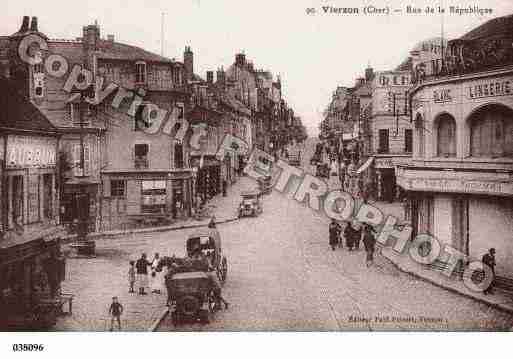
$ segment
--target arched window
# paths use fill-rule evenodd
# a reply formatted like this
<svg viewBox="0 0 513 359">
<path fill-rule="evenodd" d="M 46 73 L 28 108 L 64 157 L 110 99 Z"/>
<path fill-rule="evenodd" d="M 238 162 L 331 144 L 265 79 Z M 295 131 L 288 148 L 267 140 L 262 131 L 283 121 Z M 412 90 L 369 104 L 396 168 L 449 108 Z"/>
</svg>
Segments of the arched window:
<svg viewBox="0 0 513 359">
<path fill-rule="evenodd" d="M 471 156 L 476 157 L 513 157 L 513 110 L 501 105 L 489 105 L 480 109 L 469 117 L 469 122 L 471 134 L 470 141 L 470 146 Z"/>
<path fill-rule="evenodd" d="M 443 114 L 438 116 L 436 120 L 437 128 L 437 156 L 442 157 L 456 157 L 456 124 L 454 119 L 451 115 L 447 114 Z"/>
<path fill-rule="evenodd" d="M 146 63 L 142 61 L 138 61 L 135 65 L 136 66 L 135 70 L 135 82 L 138 84 L 142 84 L 146 83 L 147 72 Z"/>
</svg>

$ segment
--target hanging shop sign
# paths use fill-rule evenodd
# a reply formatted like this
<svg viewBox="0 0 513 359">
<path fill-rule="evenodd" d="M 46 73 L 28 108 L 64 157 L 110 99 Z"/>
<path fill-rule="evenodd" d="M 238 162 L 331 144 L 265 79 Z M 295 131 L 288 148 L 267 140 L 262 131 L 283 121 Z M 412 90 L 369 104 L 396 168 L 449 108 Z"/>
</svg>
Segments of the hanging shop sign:
<svg viewBox="0 0 513 359">
<path fill-rule="evenodd" d="M 9 135 L 7 141 L 6 168 L 13 168 L 40 167 L 53 167 L 56 163 L 56 151 L 57 141 L 55 138 L 51 138 L 16 135 Z"/>
</svg>

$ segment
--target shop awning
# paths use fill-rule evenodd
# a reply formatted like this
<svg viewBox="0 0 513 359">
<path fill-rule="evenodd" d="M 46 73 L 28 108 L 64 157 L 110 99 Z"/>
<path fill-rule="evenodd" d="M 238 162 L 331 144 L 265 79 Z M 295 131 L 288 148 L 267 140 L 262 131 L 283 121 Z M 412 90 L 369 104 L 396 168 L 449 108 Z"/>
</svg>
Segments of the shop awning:
<svg viewBox="0 0 513 359">
<path fill-rule="evenodd" d="M 370 166 L 374 159 L 374 157 L 370 157 L 356 172 L 357 174 L 361 174 L 364 171 Z"/>
</svg>

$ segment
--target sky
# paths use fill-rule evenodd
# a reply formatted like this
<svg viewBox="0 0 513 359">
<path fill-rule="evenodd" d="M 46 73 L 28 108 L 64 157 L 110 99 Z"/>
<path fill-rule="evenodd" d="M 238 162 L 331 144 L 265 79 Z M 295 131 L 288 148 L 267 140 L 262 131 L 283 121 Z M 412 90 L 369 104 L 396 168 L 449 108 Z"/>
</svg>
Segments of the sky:
<svg viewBox="0 0 513 359">
<path fill-rule="evenodd" d="M 513 0 L 433 0 L 389 1 L 339 0 L 326 1 L 320 0 L 260 1 L 232 0 L 153 0 L 133 2 L 124 0 L 53 1 L 27 0 L 4 0 L 3 11 L 0 15 L 0 35 L 10 35 L 19 29 L 23 15 L 38 16 L 39 29 L 49 37 L 71 39 L 81 36 L 82 26 L 98 21 L 102 38 L 113 33 L 117 41 L 141 47 L 160 54 L 162 45 L 161 26 L 164 12 L 164 55 L 182 61 L 184 46 L 191 46 L 194 53 L 195 72 L 205 78 L 206 70 L 214 70 L 223 65 L 225 69 L 232 64 L 236 53 L 243 51 L 256 68 L 267 69 L 281 76 L 284 97 L 308 129 L 310 135 L 316 135 L 322 113 L 337 86 L 352 86 L 356 77 L 361 76 L 369 63 L 376 71 L 393 69 L 405 59 L 414 45 L 420 41 L 438 36 L 443 32 L 445 39 L 456 38 L 488 20 L 513 13 Z M 492 14 L 483 16 L 472 14 L 460 15 L 448 13 L 450 6 L 492 8 Z M 324 6 L 359 8 L 359 14 L 328 14 L 323 11 Z M 391 15 L 364 14 L 363 9 L 367 4 L 379 8 L 389 8 Z M 407 5 L 424 10 L 428 5 L 435 8 L 435 13 L 407 14 Z M 437 5 L 447 9 L 443 16 L 436 11 Z M 396 14 L 392 9 L 402 9 Z"/>
</svg>

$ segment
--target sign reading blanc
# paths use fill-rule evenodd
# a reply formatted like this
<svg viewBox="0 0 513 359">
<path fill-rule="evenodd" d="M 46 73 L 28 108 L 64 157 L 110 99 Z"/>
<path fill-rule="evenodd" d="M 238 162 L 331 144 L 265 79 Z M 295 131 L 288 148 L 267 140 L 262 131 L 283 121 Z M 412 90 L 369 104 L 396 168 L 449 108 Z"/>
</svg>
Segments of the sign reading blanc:
<svg viewBox="0 0 513 359">
<path fill-rule="evenodd" d="M 7 144 L 7 156 L 6 167 L 11 168 L 38 167 L 53 167 L 56 163 L 56 139 L 50 138 L 27 136 L 22 136 L 14 135 L 8 137 Z"/>
</svg>

